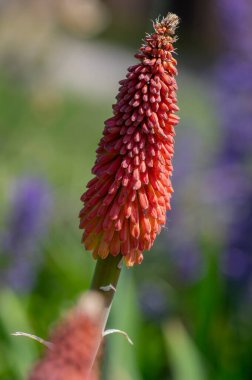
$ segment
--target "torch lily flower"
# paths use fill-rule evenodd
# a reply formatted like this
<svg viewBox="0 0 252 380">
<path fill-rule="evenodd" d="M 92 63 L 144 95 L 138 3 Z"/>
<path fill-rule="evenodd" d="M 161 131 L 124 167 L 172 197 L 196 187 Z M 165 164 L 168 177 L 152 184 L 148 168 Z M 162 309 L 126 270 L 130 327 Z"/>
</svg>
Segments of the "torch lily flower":
<svg viewBox="0 0 252 380">
<path fill-rule="evenodd" d="M 99 294 L 95 292 L 88 292 L 81 297 L 77 305 L 73 308 L 69 310 L 56 326 L 52 332 L 50 338 L 49 346 L 43 358 L 35 364 L 29 376 L 29 380 L 98 380 L 100 377 L 98 365 L 98 360 L 95 361 L 102 334 L 101 325 L 101 321 L 103 309 L 103 300 Z"/>
<path fill-rule="evenodd" d="M 166 213 L 170 208 L 170 199 L 173 191 L 170 178 L 172 174 L 172 159 L 174 151 L 174 127 L 178 124 L 179 118 L 175 113 L 178 109 L 176 94 L 177 86 L 175 78 L 177 74 L 176 61 L 173 56 L 174 50 L 173 44 L 176 40 L 175 31 L 178 24 L 178 17 L 170 12 L 166 17 L 153 23 L 154 33 L 146 36 L 144 42 L 139 51 L 135 56 L 140 62 L 128 68 L 126 79 L 119 82 L 120 86 L 116 104 L 113 105 L 113 116 L 105 121 L 105 128 L 97 150 L 97 157 L 92 172 L 95 176 L 87 185 L 87 191 L 81 196 L 84 206 L 80 212 L 80 228 L 84 230 L 82 241 L 86 249 L 92 251 L 94 259 L 100 257 L 104 259 L 109 255 L 116 256 L 120 254 L 124 256 L 127 265 L 131 266 L 142 261 L 143 257 L 143 251 L 151 248 L 157 235 L 166 221 Z"/>
</svg>

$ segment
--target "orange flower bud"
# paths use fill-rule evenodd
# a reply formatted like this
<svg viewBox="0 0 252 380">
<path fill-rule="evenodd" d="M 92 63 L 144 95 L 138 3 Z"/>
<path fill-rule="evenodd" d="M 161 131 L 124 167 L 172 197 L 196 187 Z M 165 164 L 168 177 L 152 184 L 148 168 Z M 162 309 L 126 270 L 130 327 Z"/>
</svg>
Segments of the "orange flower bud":
<svg viewBox="0 0 252 380">
<path fill-rule="evenodd" d="M 97 157 L 92 172 L 96 177 L 88 183 L 86 192 L 81 196 L 84 206 L 80 213 L 80 228 L 85 230 L 82 240 L 87 250 L 92 250 L 94 258 L 105 258 L 110 254 L 115 256 L 121 253 L 125 258 L 126 264 L 130 266 L 141 262 L 143 258 L 142 252 L 151 248 L 155 239 L 166 219 L 166 211 L 170 209 L 170 198 L 173 190 L 170 181 L 170 177 L 172 173 L 172 160 L 174 149 L 174 126 L 178 125 L 179 117 L 173 113 L 178 111 L 176 95 L 177 85 L 174 76 L 177 75 L 176 62 L 172 55 L 174 51 L 173 44 L 176 40 L 174 33 L 179 20 L 176 15 L 169 13 L 165 18 L 153 24 L 155 32 L 151 35 L 147 35 L 139 53 L 134 56 L 141 62 L 128 68 L 127 78 L 119 82 L 120 86 L 117 101 L 113 108 L 114 115 L 106 121 L 102 139 L 97 150 Z"/>
<path fill-rule="evenodd" d="M 97 360 L 94 365 L 94 363 L 102 337 L 103 300 L 99 294 L 94 292 L 89 292 L 82 296 L 77 306 L 70 310 L 55 328 L 50 337 L 52 347 L 47 350 L 44 356 L 33 368 L 28 380 L 96 380 L 100 378 Z"/>
</svg>

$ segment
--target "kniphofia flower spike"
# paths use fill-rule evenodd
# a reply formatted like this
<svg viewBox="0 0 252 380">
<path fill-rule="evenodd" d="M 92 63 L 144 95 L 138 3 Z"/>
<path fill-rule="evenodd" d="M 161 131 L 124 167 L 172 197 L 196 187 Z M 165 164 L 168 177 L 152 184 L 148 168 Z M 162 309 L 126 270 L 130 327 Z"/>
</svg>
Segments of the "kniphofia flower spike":
<svg viewBox="0 0 252 380">
<path fill-rule="evenodd" d="M 101 324 L 103 312 L 103 300 L 99 294 L 95 292 L 88 292 L 81 297 L 77 305 L 66 313 L 66 314 L 56 326 L 52 332 L 50 339 L 50 348 L 46 350 L 44 357 L 36 363 L 29 376 L 29 380 L 97 380 L 100 378 L 97 363 L 93 366 L 94 362 L 100 342 L 102 333 L 102 328 Z"/>
<path fill-rule="evenodd" d="M 119 82 L 120 86 L 116 104 L 113 105 L 113 116 L 105 122 L 105 128 L 97 150 L 97 157 L 92 172 L 95 176 L 87 185 L 87 191 L 81 196 L 84 206 L 80 213 L 80 228 L 85 230 L 82 239 L 86 249 L 92 251 L 94 258 L 100 257 L 105 259 L 109 254 L 115 256 L 119 254 L 123 255 L 128 266 L 141 262 L 143 258 L 143 251 L 150 249 L 157 235 L 166 221 L 166 213 L 170 208 L 170 198 L 173 190 L 170 179 L 172 172 L 172 160 L 174 149 L 174 126 L 178 125 L 179 117 L 174 113 L 178 110 L 176 94 L 177 86 L 175 78 L 177 74 L 176 61 L 173 56 L 174 49 L 173 44 L 176 40 L 175 31 L 178 21 L 178 17 L 170 12 L 166 17 L 153 23 L 154 33 L 146 36 L 139 53 L 134 56 L 141 62 L 128 68 L 127 78 Z"/>
</svg>

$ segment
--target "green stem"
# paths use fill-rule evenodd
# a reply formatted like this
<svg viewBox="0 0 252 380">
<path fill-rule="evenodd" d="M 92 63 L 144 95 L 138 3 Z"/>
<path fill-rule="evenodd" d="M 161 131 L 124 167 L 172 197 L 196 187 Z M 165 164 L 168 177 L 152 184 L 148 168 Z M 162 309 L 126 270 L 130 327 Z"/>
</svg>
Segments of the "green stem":
<svg viewBox="0 0 252 380">
<path fill-rule="evenodd" d="M 120 275 L 121 269 L 121 265 L 122 255 L 115 256 L 110 255 L 105 259 L 98 258 L 93 278 L 91 286 L 91 290 L 98 291 L 104 299 L 104 309 L 102 325 L 104 331 L 106 325 L 112 303 L 117 284 Z"/>
<path fill-rule="evenodd" d="M 104 332 L 109 315 L 114 295 L 119 277 L 121 271 L 121 267 L 122 255 L 115 256 L 110 255 L 105 259 L 98 258 L 90 289 L 99 292 L 103 299 L 104 303 L 103 309 L 101 315 L 101 325 L 102 333 Z M 97 355 L 100 346 L 100 342 L 97 342 L 98 344 L 94 353 L 92 363 L 90 363 L 90 370 L 91 370 Z"/>
</svg>

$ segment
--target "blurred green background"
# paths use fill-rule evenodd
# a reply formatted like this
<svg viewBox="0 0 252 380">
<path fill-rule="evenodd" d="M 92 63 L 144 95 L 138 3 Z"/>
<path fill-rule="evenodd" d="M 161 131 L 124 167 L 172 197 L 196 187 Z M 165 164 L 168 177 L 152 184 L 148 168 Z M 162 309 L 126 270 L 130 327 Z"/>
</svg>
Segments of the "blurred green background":
<svg viewBox="0 0 252 380">
<path fill-rule="evenodd" d="M 248 0 L 236 1 L 216 0 L 212 2 L 149 0 L 63 0 L 13 0 L 0 2 L 0 269 L 0 378 L 4 380 L 23 380 L 41 353 L 42 346 L 26 338 L 10 336 L 13 331 L 26 331 L 45 338 L 55 322 L 89 286 L 95 263 L 80 243 L 81 233 L 78 229 L 78 214 L 81 207 L 80 197 L 90 177 L 97 145 L 102 133 L 104 120 L 111 116 L 111 105 L 115 100 L 119 80 L 124 78 L 127 67 L 135 62 L 134 54 L 138 49 L 145 32 L 151 32 L 151 20 L 170 11 L 176 12 L 182 19 L 177 41 L 179 100 L 181 122 L 177 129 L 173 182 L 175 190 L 172 203 L 172 212 L 167 215 L 167 224 L 150 252 L 145 253 L 142 265 L 123 270 L 108 326 L 126 331 L 135 343 L 131 347 L 121 335 L 107 336 L 102 378 L 109 380 L 205 380 L 239 380 L 252 379 L 252 295 L 251 230 L 252 226 L 251 151 L 251 102 L 252 98 L 251 51 L 252 6 Z"/>
</svg>

